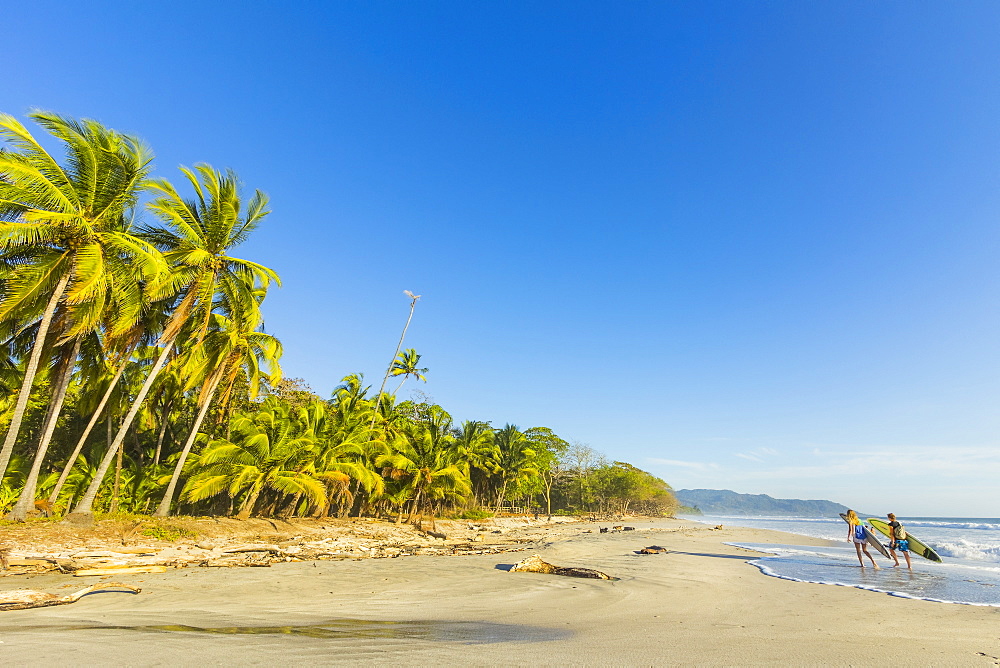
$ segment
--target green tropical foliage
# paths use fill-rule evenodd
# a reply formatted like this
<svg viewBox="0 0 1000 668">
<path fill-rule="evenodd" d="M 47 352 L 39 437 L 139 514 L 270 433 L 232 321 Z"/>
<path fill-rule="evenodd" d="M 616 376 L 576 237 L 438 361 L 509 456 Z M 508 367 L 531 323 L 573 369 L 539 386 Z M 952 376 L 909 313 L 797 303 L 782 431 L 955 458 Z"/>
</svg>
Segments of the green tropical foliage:
<svg viewBox="0 0 1000 668">
<path fill-rule="evenodd" d="M 407 379 L 428 380 L 416 349 L 400 350 L 419 296 L 407 292 L 411 306 L 395 356 L 379 390 L 373 393 L 361 374 L 348 374 L 327 400 L 315 394 L 304 381 L 281 376 L 281 340 L 263 329 L 263 311 L 269 289 L 280 281 L 271 268 L 233 254 L 269 215 L 267 195 L 258 190 L 246 197 L 236 173 L 201 164 L 181 171 L 183 190 L 151 171 L 152 152 L 138 139 L 92 122 L 38 111 L 30 116 L 63 152 L 53 157 L 18 119 L 0 114 L 0 119 L 0 295 L 0 511 L 19 521 L 37 513 L 104 512 L 340 517 L 367 515 L 419 522 L 445 516 L 480 518 L 505 512 L 670 513 L 675 504 L 668 484 L 626 463 L 608 462 L 586 446 L 569 444 L 547 427 L 494 426 L 480 419 L 455 423 L 451 414 L 428 398 L 401 401 L 398 395 Z M 401 381 L 390 393 L 384 387 L 390 375 Z"/>
</svg>

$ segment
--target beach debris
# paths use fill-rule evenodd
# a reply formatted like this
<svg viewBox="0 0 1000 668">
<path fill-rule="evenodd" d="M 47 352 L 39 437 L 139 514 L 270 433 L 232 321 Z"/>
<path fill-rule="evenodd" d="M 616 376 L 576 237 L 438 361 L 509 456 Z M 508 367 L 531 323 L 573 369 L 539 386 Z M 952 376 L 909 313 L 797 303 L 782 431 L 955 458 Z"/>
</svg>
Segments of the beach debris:
<svg viewBox="0 0 1000 668">
<path fill-rule="evenodd" d="M 616 525 L 612 527 L 612 531 L 618 532 L 624 530 L 624 526 L 622 525 Z"/>
<path fill-rule="evenodd" d="M 9 554 L 11 550 L 9 547 L 0 548 L 0 570 L 6 570 L 9 565 Z"/>
<path fill-rule="evenodd" d="M 634 531 L 635 529 L 635 527 L 628 526 L 624 526 L 623 529 L 623 531 Z"/>
<path fill-rule="evenodd" d="M 260 552 L 276 554 L 282 551 L 277 545 L 265 544 L 263 545 L 246 545 L 222 550 L 223 554 L 247 553 Z"/>
<path fill-rule="evenodd" d="M 434 531 L 426 531 L 425 534 L 434 538 L 445 540 L 447 539 L 447 535 L 443 533 Z"/>
<path fill-rule="evenodd" d="M 710 530 L 721 530 L 723 529 L 723 525 L 719 524 L 721 525 L 717 525 Z"/>
<path fill-rule="evenodd" d="M 564 576 L 597 579 L 604 579 L 609 580 L 613 578 L 602 572 L 588 568 L 566 567 L 559 567 L 544 561 L 538 555 L 534 555 L 514 564 L 510 569 L 510 572 L 529 572 L 560 575 Z"/>
<path fill-rule="evenodd" d="M 146 565 L 144 566 L 120 567 L 114 567 L 116 566 L 100 568 L 78 569 L 73 572 L 73 577 L 100 576 L 104 576 L 126 574 L 156 573 L 165 573 L 168 567 L 161 565 Z"/>
<path fill-rule="evenodd" d="M 72 594 L 61 597 L 55 594 L 40 591 L 26 590 L 4 591 L 0 592 L 0 611 L 17 610 L 68 604 L 75 602 L 84 596 L 92 593 L 108 591 L 114 591 L 138 594 L 142 589 L 119 583 L 111 583 L 93 584 Z"/>
<path fill-rule="evenodd" d="M 670 551 L 666 548 L 661 546 L 656 545 L 652 545 L 644 548 L 635 552 L 638 554 L 653 554 L 666 553 Z"/>
<path fill-rule="evenodd" d="M 608 533 L 609 529 L 606 527 L 601 527 L 599 530 L 600 533 L 605 534 L 603 533 Z"/>
</svg>

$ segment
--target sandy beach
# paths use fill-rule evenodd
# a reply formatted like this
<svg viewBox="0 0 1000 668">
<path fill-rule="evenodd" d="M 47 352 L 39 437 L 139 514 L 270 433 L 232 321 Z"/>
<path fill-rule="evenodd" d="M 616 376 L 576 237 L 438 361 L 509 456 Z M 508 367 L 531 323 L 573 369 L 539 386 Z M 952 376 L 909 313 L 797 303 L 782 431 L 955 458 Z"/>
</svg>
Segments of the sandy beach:
<svg viewBox="0 0 1000 668">
<path fill-rule="evenodd" d="M 599 534 L 594 523 L 563 525 L 514 553 L 278 563 L 268 568 L 181 568 L 162 573 L 107 578 L 143 587 L 141 594 L 105 593 L 88 596 L 73 605 L 0 613 L 0 661 L 7 665 L 286 665 L 294 663 L 385 665 L 691 665 L 904 665 L 915 661 L 927 665 L 997 665 L 1000 659 L 999 609 L 911 600 L 853 588 L 799 583 L 768 577 L 746 562 L 757 554 L 726 542 L 821 544 L 825 542 L 772 531 L 724 527 L 721 531 L 683 520 L 630 521 L 637 531 Z M 532 553 L 558 565 L 596 568 L 618 578 L 612 582 L 506 571 L 510 564 Z M 4 577 L 0 590 L 28 588 L 63 594 L 93 582 L 67 574 Z M 668 554 L 638 555 L 634 551 L 655 543 L 671 550 Z"/>
</svg>

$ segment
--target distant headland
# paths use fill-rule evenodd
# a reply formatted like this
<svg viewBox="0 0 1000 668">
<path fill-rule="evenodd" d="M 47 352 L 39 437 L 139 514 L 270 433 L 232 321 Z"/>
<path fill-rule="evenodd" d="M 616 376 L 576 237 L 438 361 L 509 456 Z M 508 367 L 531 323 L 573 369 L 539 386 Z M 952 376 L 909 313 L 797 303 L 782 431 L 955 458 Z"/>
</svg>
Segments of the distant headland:
<svg viewBox="0 0 1000 668">
<path fill-rule="evenodd" d="M 743 494 L 728 490 L 696 489 L 684 489 L 674 491 L 678 502 L 693 514 L 719 514 L 753 516 L 836 517 L 839 513 L 846 512 L 848 508 L 841 504 L 825 500 L 777 499 L 765 494 Z"/>
</svg>

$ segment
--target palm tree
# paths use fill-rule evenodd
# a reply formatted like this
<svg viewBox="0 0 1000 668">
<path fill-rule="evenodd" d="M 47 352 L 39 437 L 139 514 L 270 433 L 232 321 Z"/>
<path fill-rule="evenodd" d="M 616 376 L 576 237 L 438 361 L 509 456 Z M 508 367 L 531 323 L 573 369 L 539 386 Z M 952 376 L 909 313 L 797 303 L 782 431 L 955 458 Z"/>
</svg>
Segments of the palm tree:
<svg viewBox="0 0 1000 668">
<path fill-rule="evenodd" d="M 374 429 L 375 422 L 381 404 L 386 383 L 395 366 L 399 353 L 407 331 L 413 316 L 416 302 L 421 298 L 421 295 L 414 295 L 410 290 L 404 290 L 404 293 L 411 299 L 408 317 L 405 324 L 392 359 L 381 384 L 377 397 L 375 407 L 371 421 L 370 428 Z"/>
<path fill-rule="evenodd" d="M 42 465 L 67 393 L 81 344 L 81 337 L 76 337 L 69 351 L 63 351 L 55 370 L 55 381 L 52 396 L 34 457 L 19 498 L 7 518 L 16 521 L 25 521 L 28 512 L 34 508 L 37 484 Z"/>
<path fill-rule="evenodd" d="M 498 472 L 497 459 L 498 452 L 494 440 L 494 431 L 487 422 L 477 421 L 464 421 L 456 434 L 456 446 L 465 472 L 472 484 L 477 499 L 482 500 L 486 495 L 486 487 L 490 476 Z"/>
<path fill-rule="evenodd" d="M 199 374 L 203 379 L 201 391 L 197 399 L 199 410 L 158 509 L 154 515 L 167 517 L 176 487 L 185 463 L 217 390 L 222 384 L 225 388 L 223 393 L 230 392 L 238 376 L 245 373 L 248 382 L 251 398 L 256 398 L 262 375 L 266 375 L 271 383 L 275 382 L 282 376 L 278 363 L 282 350 L 280 342 L 274 337 L 263 332 L 248 330 L 244 327 L 248 322 L 235 321 L 218 314 L 212 314 L 213 327 L 201 345 L 196 348 L 195 360 L 202 368 Z"/>
<path fill-rule="evenodd" d="M 390 375 L 394 377 L 397 376 L 403 376 L 402 380 L 393 394 L 398 394 L 398 393 L 406 379 L 411 376 L 419 380 L 426 382 L 426 377 L 423 375 L 429 370 L 426 368 L 417 368 L 421 355 L 411 348 L 399 353 L 393 365 Z"/>
<path fill-rule="evenodd" d="M 362 411 L 352 411 L 348 401 L 333 407 L 319 399 L 298 410 L 298 420 L 304 436 L 315 439 L 319 445 L 319 450 L 311 465 L 305 470 L 326 484 L 328 491 L 325 507 L 315 506 L 317 513 L 329 512 L 336 497 L 342 507 L 353 502 L 352 482 L 355 490 L 364 490 L 371 495 L 380 495 L 384 488 L 384 482 L 379 474 L 374 470 L 367 446 L 371 443 L 366 440 L 363 421 L 367 414 Z"/>
<path fill-rule="evenodd" d="M 0 320 L 11 319 L 26 323 L 37 319 L 38 326 L 8 431 L 0 452 L 0 476 L 6 468 L 13 451 L 48 332 L 57 309 L 62 303 L 71 313 L 72 321 L 60 335 L 67 340 L 93 330 L 113 305 L 119 326 L 124 328 L 139 314 L 138 281 L 154 278 L 163 268 L 162 256 L 152 246 L 131 233 L 125 222 L 149 173 L 152 154 L 138 139 L 109 130 L 93 120 L 76 121 L 48 112 L 35 112 L 30 116 L 62 143 L 67 159 L 61 166 L 16 118 L 0 113 L 0 135 L 14 150 L 0 151 L 0 278 L 5 286 L 0 305 Z"/>
<path fill-rule="evenodd" d="M 442 499 L 458 500 L 472 493 L 468 478 L 463 471 L 451 431 L 451 418 L 439 407 L 432 405 L 428 419 L 409 423 L 405 429 L 403 435 L 391 444 L 391 451 L 378 458 L 378 464 L 386 467 L 388 476 L 403 483 L 408 496 L 412 501 L 409 522 L 419 512 L 421 519 L 433 500 Z"/>
<path fill-rule="evenodd" d="M 499 512 L 505 499 L 507 490 L 511 482 L 517 481 L 528 475 L 533 475 L 537 473 L 532 466 L 535 453 L 530 447 L 531 443 L 515 425 L 507 424 L 501 429 L 497 430 L 494 436 L 494 441 L 497 447 L 497 467 L 502 477 L 502 486 L 496 500 L 496 512 Z"/>
<path fill-rule="evenodd" d="M 158 340 L 163 351 L 154 364 L 103 459 L 92 484 L 75 509 L 73 514 L 90 515 L 98 489 L 140 407 L 182 332 L 198 343 L 207 333 L 213 312 L 218 310 L 233 318 L 251 312 L 259 301 L 259 291 L 280 280 L 274 271 L 254 262 L 229 256 L 231 250 L 246 240 L 267 214 L 267 196 L 258 189 L 244 208 L 238 179 L 232 171 L 222 173 L 205 164 L 199 164 L 193 169 L 180 169 L 195 190 L 195 199 L 185 200 L 170 183 L 163 179 L 151 180 L 150 189 L 160 195 L 148 205 L 165 225 L 143 228 L 144 236 L 161 249 L 172 271 L 154 284 L 151 291 L 154 299 L 176 298 L 179 302 Z"/>
<path fill-rule="evenodd" d="M 243 498 L 236 518 L 245 519 L 252 514 L 263 491 L 268 490 L 283 496 L 299 495 L 314 504 L 325 505 L 326 491 L 325 485 L 306 471 L 317 454 L 318 446 L 314 437 L 297 429 L 296 421 L 289 416 L 287 408 L 272 398 L 266 398 L 260 411 L 245 415 L 237 415 L 232 422 L 230 439 L 217 439 L 209 442 L 198 458 L 199 471 L 188 481 L 182 496 L 186 501 L 195 502 L 226 492 L 232 499 Z"/>
</svg>

